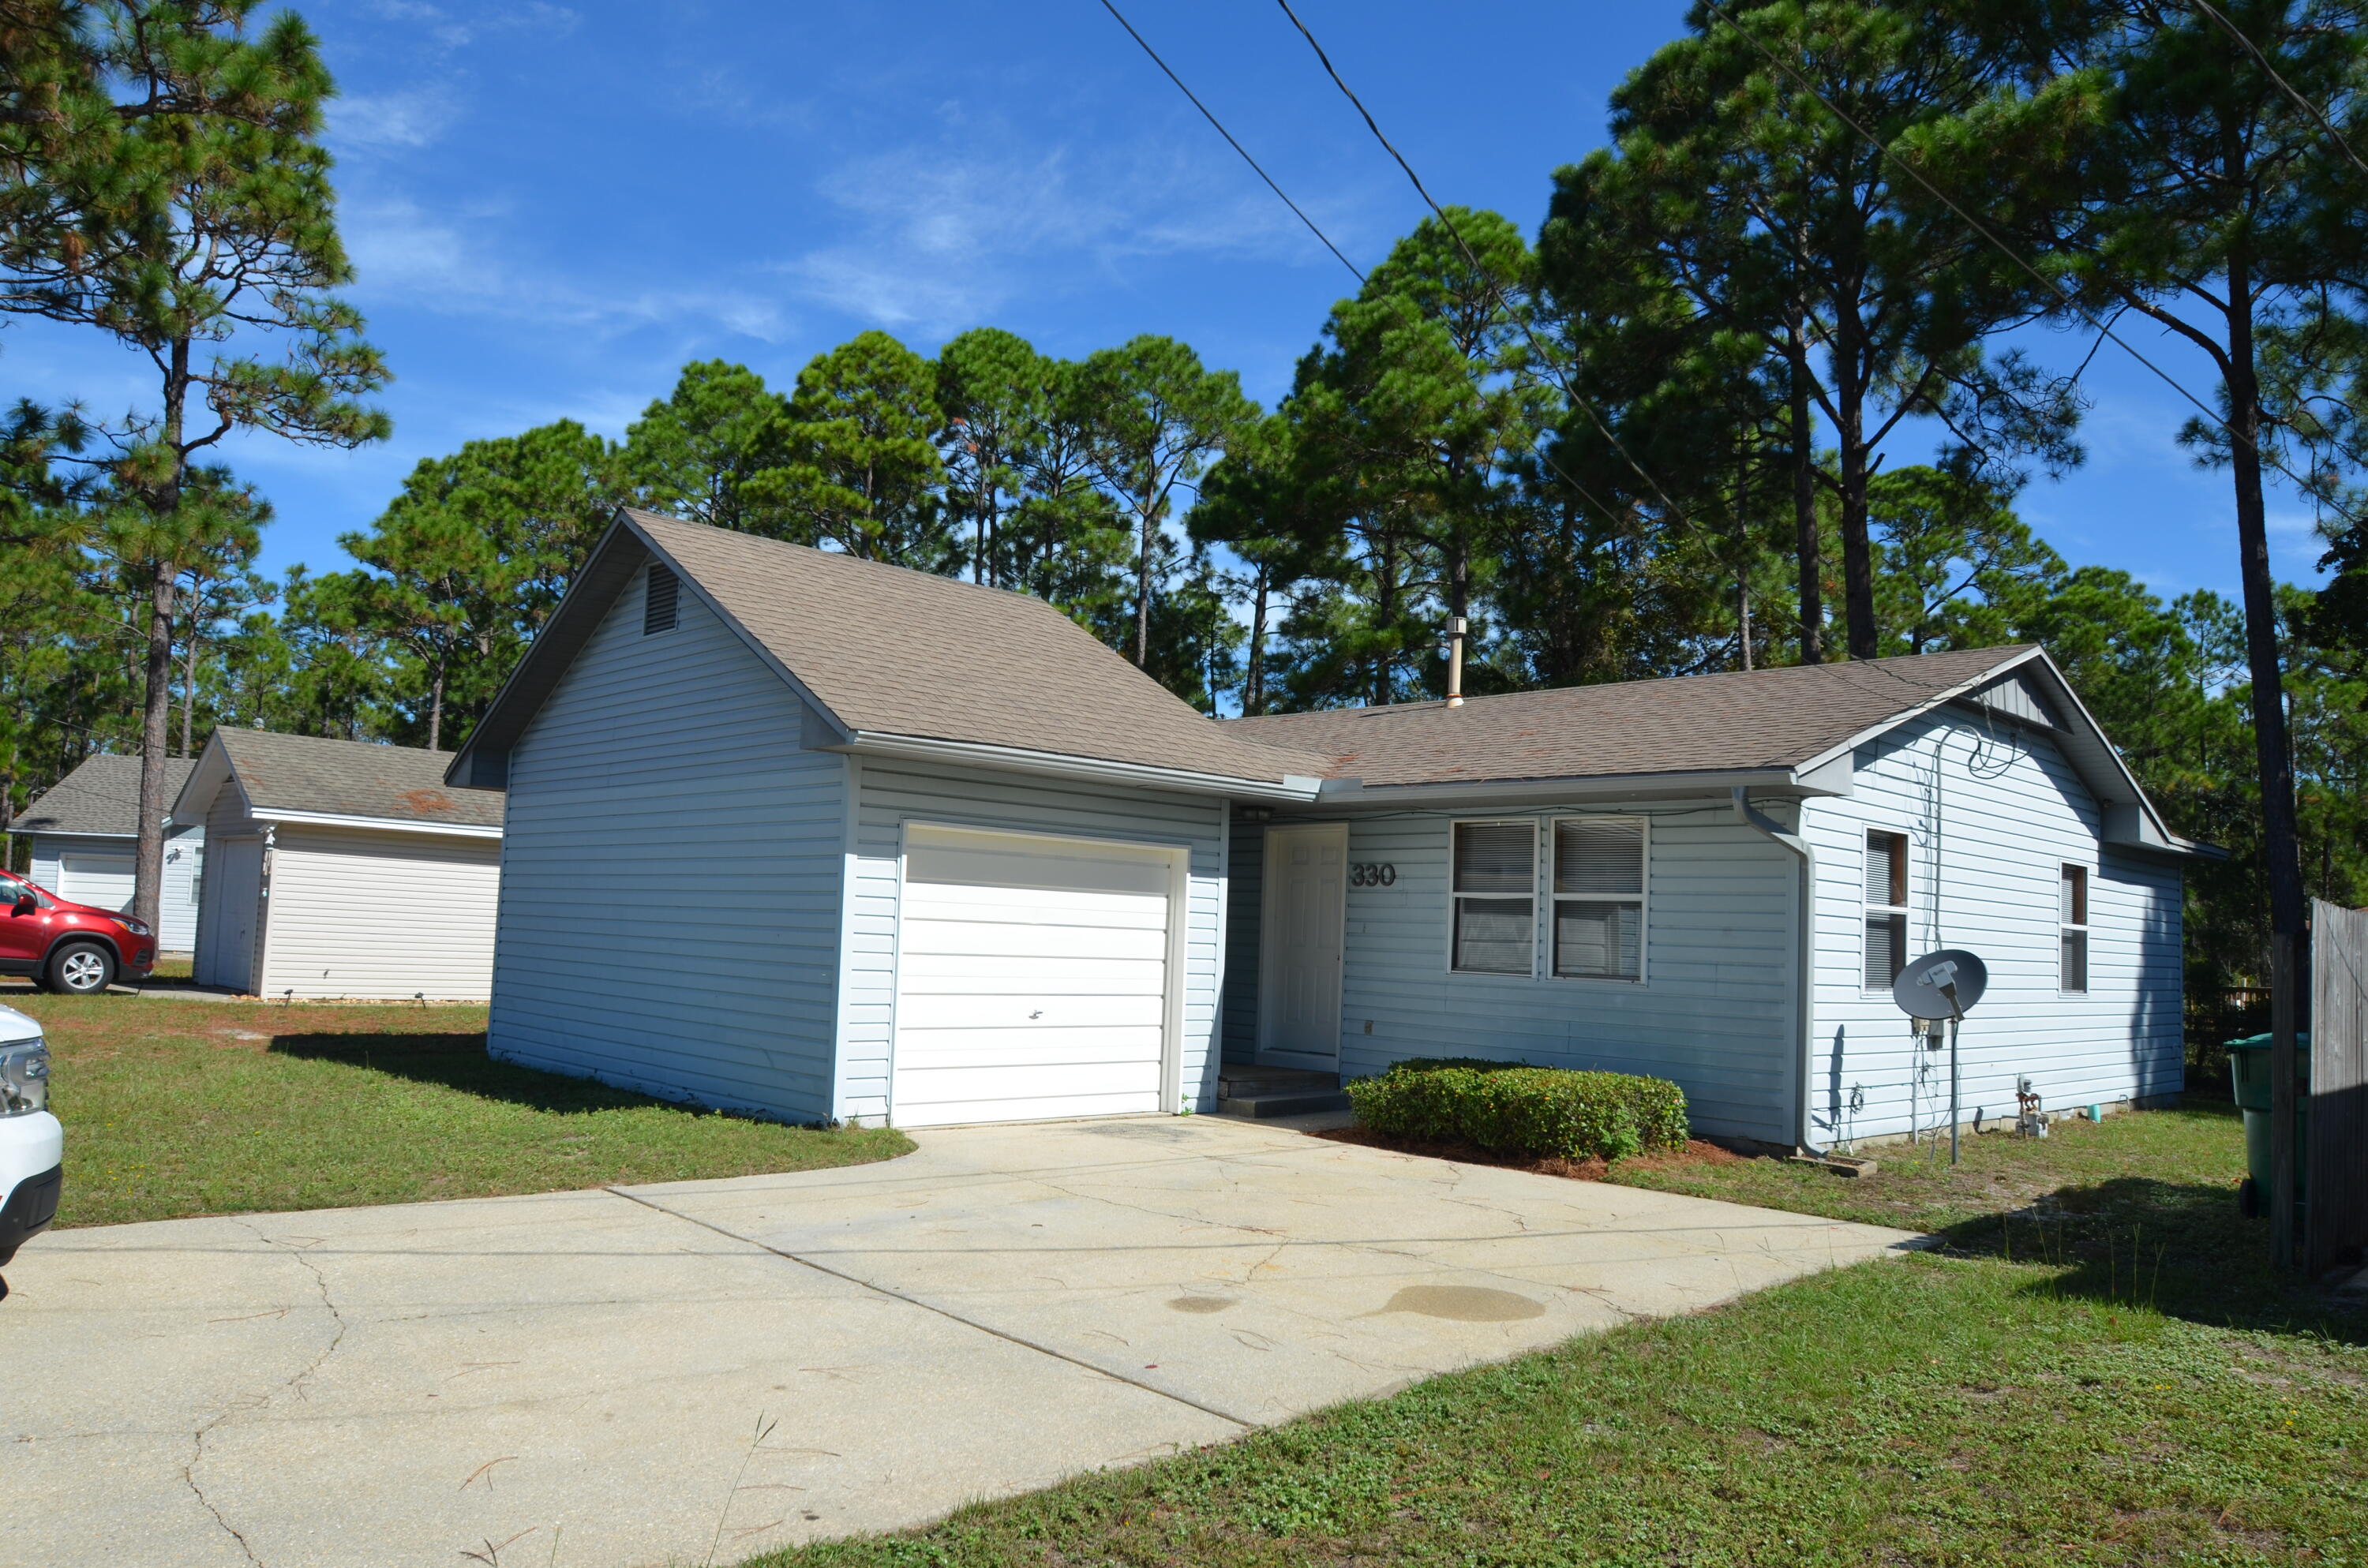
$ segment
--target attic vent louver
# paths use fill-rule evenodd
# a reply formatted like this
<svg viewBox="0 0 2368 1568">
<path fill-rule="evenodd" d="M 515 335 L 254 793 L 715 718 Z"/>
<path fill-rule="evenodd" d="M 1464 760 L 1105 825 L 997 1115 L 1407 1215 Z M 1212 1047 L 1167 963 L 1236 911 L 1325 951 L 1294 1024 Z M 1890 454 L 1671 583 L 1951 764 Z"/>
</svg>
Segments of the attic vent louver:
<svg viewBox="0 0 2368 1568">
<path fill-rule="evenodd" d="M 655 564 L 650 568 L 646 583 L 643 631 L 645 636 L 675 629 L 677 623 L 678 579 L 676 573 L 666 566 Z"/>
</svg>

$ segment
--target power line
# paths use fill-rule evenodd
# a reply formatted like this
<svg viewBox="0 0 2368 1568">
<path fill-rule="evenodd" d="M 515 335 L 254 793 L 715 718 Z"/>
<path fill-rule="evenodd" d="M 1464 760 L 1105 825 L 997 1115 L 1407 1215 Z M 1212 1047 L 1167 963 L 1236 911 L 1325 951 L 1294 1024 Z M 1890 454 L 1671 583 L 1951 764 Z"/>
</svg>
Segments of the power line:
<svg viewBox="0 0 2368 1568">
<path fill-rule="evenodd" d="M 2229 18 L 2208 0 L 2192 0 L 2193 4 L 2246 50 L 2282 91 L 2314 119 L 2352 165 L 2364 175 L 2368 175 L 2368 166 L 2322 110 L 2287 82 L 2251 38 L 2237 28 Z"/>
<path fill-rule="evenodd" d="M 1356 277 L 1361 287 L 1366 281 L 1365 274 L 1348 259 L 1315 222 L 1281 188 L 1266 172 L 1156 52 L 1117 8 L 1111 0 L 1102 0 L 1105 7 L 1177 87 L 1200 111 L 1276 195 L 1349 271 Z M 1537 454 L 1542 462 L 1567 483 L 1586 503 L 1609 518 L 1617 515 L 1611 508 L 1606 506 L 1543 451 Z M 1485 278 L 1485 269 L 1481 269 L 1467 246 L 1463 246 L 1461 237 L 1456 235 L 1457 244 L 1474 268 Z M 1533 336 L 1531 340 L 1533 349 L 1537 347 Z M 1452 224 L 1449 224 L 1450 233 L 1453 233 Z M 1680 513 L 1678 520 L 1686 521 Z M 1497 302 L 1503 303 L 1500 292 Z M 1610 439 L 1610 433 L 1605 431 L 1606 437 Z M 1528 330 L 1524 324 L 1523 330 L 1526 335 Z M 1602 428 L 1599 418 L 1598 428 Z"/>
<path fill-rule="evenodd" d="M 2234 440 L 2241 443 L 2258 459 L 2309 493 L 2310 485 L 2254 440 L 2239 431 L 2174 377 L 2132 346 L 2076 298 L 2067 294 L 2036 267 L 1930 181 L 1919 169 L 1842 111 L 1828 95 L 1810 81 L 1765 41 L 1744 28 L 1718 0 L 1702 0 L 1706 8 L 1754 45 L 1776 67 L 1889 162 L 1898 166 L 1988 243 L 2075 311 L 2095 329 L 2167 384 Z"/>
<path fill-rule="evenodd" d="M 1502 293 L 1440 204 L 1434 199 L 1410 164 L 1382 131 L 1373 116 L 1342 77 L 1317 40 L 1287 0 L 1276 0 L 1285 15 L 1309 44 L 1328 76 L 1356 109 L 1375 139 L 1397 164 L 1452 238 L 1474 274 L 1486 281 L 1501 307 L 1506 303 Z M 1562 390 L 1570 402 L 1585 412 L 1600 435 L 1642 480 L 1676 521 L 1697 533 L 1701 531 L 1611 430 L 1598 410 L 1564 381 Z M 1553 359 L 1522 317 L 1514 315 L 1515 324 L 1543 364 L 1552 365 Z M 1584 496 L 1587 493 L 1557 464 L 1541 451 L 1541 459 Z"/>
<path fill-rule="evenodd" d="M 1341 264 L 1362 284 L 1366 277 L 1284 191 L 1132 25 L 1111 0 L 1100 0 L 1111 16 L 1257 175 Z"/>
</svg>

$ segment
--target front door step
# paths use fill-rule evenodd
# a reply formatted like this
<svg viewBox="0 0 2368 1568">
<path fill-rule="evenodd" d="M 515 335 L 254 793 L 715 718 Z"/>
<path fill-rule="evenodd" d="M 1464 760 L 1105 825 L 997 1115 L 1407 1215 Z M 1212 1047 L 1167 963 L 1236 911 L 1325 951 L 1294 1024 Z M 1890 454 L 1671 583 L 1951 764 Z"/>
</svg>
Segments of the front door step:
<svg viewBox="0 0 2368 1568">
<path fill-rule="evenodd" d="M 1349 1109 L 1349 1098 L 1339 1087 L 1338 1074 L 1302 1069 L 1230 1063 L 1222 1068 L 1218 1085 L 1218 1114 L 1253 1118 L 1271 1118 Z"/>
</svg>

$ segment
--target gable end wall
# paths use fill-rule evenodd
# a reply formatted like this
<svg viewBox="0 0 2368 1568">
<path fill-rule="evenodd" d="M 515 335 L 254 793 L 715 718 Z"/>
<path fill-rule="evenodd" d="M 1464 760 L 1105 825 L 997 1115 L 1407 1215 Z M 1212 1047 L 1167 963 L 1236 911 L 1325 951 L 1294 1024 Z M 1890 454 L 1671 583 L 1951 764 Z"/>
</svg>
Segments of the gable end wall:
<svg viewBox="0 0 2368 1568">
<path fill-rule="evenodd" d="M 627 585 L 510 754 L 499 923 L 488 1044 L 495 1056 L 664 1096 L 807 1122 L 833 1115 L 833 1040 L 844 839 L 845 758 L 803 748 L 803 709 L 795 696 L 693 595 L 681 596 L 676 630 L 643 635 L 644 570 Z"/>
<path fill-rule="evenodd" d="M 1909 954 L 1952 946 L 1975 951 L 1989 971 L 1989 989 L 1961 1033 L 1962 1114 L 2012 1118 L 2016 1076 L 2029 1076 L 2051 1110 L 2171 1094 L 2182 1087 L 2181 876 L 2174 861 L 2100 844 L 2099 809 L 2078 776 L 2047 736 L 2024 727 L 1943 711 L 1908 723 L 1859 752 L 1851 797 L 1807 801 L 1803 830 L 1816 850 L 1818 882 L 1811 1126 L 1819 1142 L 1884 1135 L 1947 1125 L 1947 1052 L 1918 1051 L 1893 1001 L 1863 986 L 1865 834 L 1880 828 L 1910 835 Z M 2058 881 L 2066 862 L 2090 869 L 2089 986 L 2085 995 L 2059 991 Z"/>
</svg>

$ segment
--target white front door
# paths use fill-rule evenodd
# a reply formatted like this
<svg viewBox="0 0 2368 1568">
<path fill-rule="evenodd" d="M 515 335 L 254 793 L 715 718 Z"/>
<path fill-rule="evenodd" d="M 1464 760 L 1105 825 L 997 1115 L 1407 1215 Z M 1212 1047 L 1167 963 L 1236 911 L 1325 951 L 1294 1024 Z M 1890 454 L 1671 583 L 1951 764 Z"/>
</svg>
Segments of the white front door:
<svg viewBox="0 0 2368 1568">
<path fill-rule="evenodd" d="M 907 828 L 899 927 L 891 1120 L 903 1127 L 1156 1112 L 1168 1107 L 1167 1047 L 1172 1020 L 1170 989 L 1181 851 L 1175 848 L 910 824 Z"/>
<path fill-rule="evenodd" d="M 1260 1059 L 1275 1064 L 1329 1071 L 1338 1070 L 1348 838 L 1346 824 L 1269 827 L 1265 843 L 1260 994 Z"/>
</svg>

